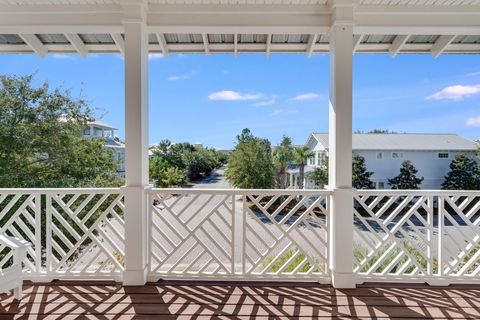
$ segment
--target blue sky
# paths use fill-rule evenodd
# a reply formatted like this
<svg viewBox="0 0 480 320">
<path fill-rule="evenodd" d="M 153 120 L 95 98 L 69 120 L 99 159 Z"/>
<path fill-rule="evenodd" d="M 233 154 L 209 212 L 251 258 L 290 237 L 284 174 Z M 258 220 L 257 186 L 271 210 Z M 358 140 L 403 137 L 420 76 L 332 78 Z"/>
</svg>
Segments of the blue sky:
<svg viewBox="0 0 480 320">
<path fill-rule="evenodd" d="M 311 131 L 328 132 L 328 81 L 329 55 L 315 55 L 309 59 L 306 55 L 292 54 L 271 55 L 269 60 L 263 54 L 239 55 L 236 60 L 232 55 L 180 55 L 170 54 L 167 59 L 152 55 L 149 61 L 150 127 L 149 139 L 151 145 L 165 138 L 175 141 L 203 142 L 207 147 L 232 148 L 237 134 L 247 126 L 255 135 L 268 138 L 275 144 L 279 142 L 283 134 L 291 136 L 296 144 L 303 144 Z M 480 55 L 443 55 L 435 60 L 429 55 L 399 55 L 394 59 L 387 55 L 371 55 L 354 56 L 354 110 L 353 129 L 366 131 L 377 128 L 406 132 L 456 133 L 471 139 L 480 139 Z M 118 136 L 124 137 L 123 57 L 116 55 L 89 55 L 86 59 L 75 55 L 47 55 L 44 59 L 32 55 L 0 54 L 0 74 L 36 74 L 35 80 L 37 84 L 47 81 L 54 87 L 60 86 L 71 90 L 73 97 L 86 97 L 98 118 L 119 128 Z"/>
</svg>

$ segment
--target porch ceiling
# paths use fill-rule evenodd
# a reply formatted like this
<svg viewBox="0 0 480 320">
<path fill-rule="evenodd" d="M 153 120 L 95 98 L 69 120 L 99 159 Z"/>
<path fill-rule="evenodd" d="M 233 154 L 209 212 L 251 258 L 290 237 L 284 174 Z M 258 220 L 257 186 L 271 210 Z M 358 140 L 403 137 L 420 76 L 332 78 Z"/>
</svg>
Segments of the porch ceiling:
<svg viewBox="0 0 480 320">
<path fill-rule="evenodd" d="M 332 9 L 328 0 L 256 0 L 252 2 L 232 0 L 149 0 L 146 9 L 149 38 L 149 52 L 154 53 L 235 53 L 305 53 L 309 55 L 316 53 L 327 53 L 329 49 L 329 32 L 332 20 Z M 436 57 L 443 53 L 480 53 L 480 0 L 359 0 L 354 13 L 354 53 L 389 53 L 394 56 L 400 53 L 429 53 Z M 36 53 L 42 56 L 48 53 L 79 53 L 84 56 L 89 53 L 123 53 L 124 40 L 123 29 L 124 10 L 122 4 L 129 2 L 120 0 L 0 0 L 0 53 Z"/>
</svg>

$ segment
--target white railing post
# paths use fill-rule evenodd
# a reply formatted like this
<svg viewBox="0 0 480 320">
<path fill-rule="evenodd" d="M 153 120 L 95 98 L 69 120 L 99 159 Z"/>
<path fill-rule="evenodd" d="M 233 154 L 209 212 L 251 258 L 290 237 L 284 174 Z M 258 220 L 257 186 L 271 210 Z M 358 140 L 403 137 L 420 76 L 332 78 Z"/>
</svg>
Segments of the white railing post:
<svg viewBox="0 0 480 320">
<path fill-rule="evenodd" d="M 125 53 L 125 150 L 126 184 L 123 190 L 125 197 L 125 268 L 123 279 L 124 285 L 142 285 L 146 282 L 147 268 L 147 209 L 145 189 L 148 185 L 148 69 L 148 34 L 146 28 L 145 5 L 141 2 L 131 2 L 124 3 Z"/>
<path fill-rule="evenodd" d="M 352 60 L 353 38 L 353 3 L 332 1 L 332 26 L 330 32 L 330 92 L 329 115 L 329 186 L 333 193 L 331 204 L 330 239 L 330 267 L 333 286 L 337 288 L 350 288 L 355 287 L 356 283 L 353 271 L 353 199 L 352 178 Z"/>
</svg>

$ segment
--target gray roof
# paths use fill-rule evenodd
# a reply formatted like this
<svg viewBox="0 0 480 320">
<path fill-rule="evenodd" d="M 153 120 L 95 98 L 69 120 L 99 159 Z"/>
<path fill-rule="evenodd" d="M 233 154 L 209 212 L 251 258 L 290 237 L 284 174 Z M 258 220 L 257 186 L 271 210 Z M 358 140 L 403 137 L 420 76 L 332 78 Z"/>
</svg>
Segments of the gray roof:
<svg viewBox="0 0 480 320">
<path fill-rule="evenodd" d="M 118 130 L 118 129 L 111 126 L 97 119 L 94 119 L 90 121 L 86 124 L 93 126 L 102 128 L 106 130 Z"/>
<path fill-rule="evenodd" d="M 353 150 L 434 150 L 469 151 L 473 151 L 477 149 L 477 144 L 473 141 L 467 139 L 455 134 L 412 134 L 408 133 L 392 134 L 374 134 L 354 133 L 352 138 Z M 319 143 L 328 149 L 328 133 L 313 133 L 313 135 Z"/>
</svg>

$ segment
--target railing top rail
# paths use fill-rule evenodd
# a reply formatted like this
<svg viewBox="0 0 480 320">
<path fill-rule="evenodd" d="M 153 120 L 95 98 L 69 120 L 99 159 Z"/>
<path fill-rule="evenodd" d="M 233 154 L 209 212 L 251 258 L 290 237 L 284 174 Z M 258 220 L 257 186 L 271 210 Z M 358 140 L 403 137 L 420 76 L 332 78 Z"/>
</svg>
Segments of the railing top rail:
<svg viewBox="0 0 480 320">
<path fill-rule="evenodd" d="M 216 194 L 239 195 L 250 195 L 254 194 L 271 195 L 330 195 L 334 193 L 331 190 L 319 189 L 300 190 L 296 189 L 205 189 L 183 188 L 153 188 L 147 190 L 148 193 L 153 194 L 163 193 L 176 194 Z"/>
<path fill-rule="evenodd" d="M 122 192 L 121 188 L 0 188 L 0 194 L 45 194 L 68 193 L 73 194 L 84 193 L 118 193 Z"/>
<path fill-rule="evenodd" d="M 372 196 L 376 195 L 397 196 L 401 195 L 410 196 L 480 196 L 480 190 L 425 190 L 420 190 L 355 190 L 356 194 L 361 195 L 372 195 Z"/>
</svg>

